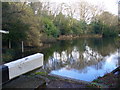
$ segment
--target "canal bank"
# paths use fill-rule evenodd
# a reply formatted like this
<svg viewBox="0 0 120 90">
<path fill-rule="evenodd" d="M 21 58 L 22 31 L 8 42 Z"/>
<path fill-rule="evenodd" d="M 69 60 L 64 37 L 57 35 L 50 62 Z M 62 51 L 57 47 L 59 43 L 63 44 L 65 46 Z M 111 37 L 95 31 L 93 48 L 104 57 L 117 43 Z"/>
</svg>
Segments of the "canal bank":
<svg viewBox="0 0 120 90">
<path fill-rule="evenodd" d="M 119 70 L 114 73 L 113 74 L 114 69 L 112 72 L 106 74 L 102 77 L 99 77 L 91 82 L 81 80 L 77 80 L 72 78 L 64 77 L 56 75 L 50 74 L 45 76 L 48 76 L 45 78 L 47 78 L 45 83 L 39 86 L 36 90 L 38 90 L 42 88 L 109 88 L 107 89 L 114 88 L 119 88 L 120 74 L 120 69 L 118 66 Z"/>
<path fill-rule="evenodd" d="M 34 90 L 40 90 L 42 88 L 118 88 L 118 84 L 119 84 L 118 80 L 120 80 L 119 77 L 120 79 L 120 75 L 118 74 L 109 73 L 103 76 L 104 77 L 99 77 L 99 78 L 94 80 L 91 82 L 90 82 L 79 80 L 74 79 L 60 76 L 55 75 L 51 74 L 47 74 L 42 68 L 40 72 L 37 72 L 33 74 L 34 73 L 27 75 L 23 75 L 15 79 L 10 81 L 10 82 L 3 85 L 3 90 L 5 89 L 9 89 L 26 88 Z"/>
<path fill-rule="evenodd" d="M 114 40 L 108 39 L 107 40 L 101 39 L 79 39 L 77 40 L 71 40 L 65 41 L 67 40 L 60 41 L 51 45 L 51 47 L 41 50 L 40 49 L 42 48 L 38 48 L 35 50 L 34 48 L 29 51 L 31 55 L 31 53 L 41 52 L 45 55 L 44 64 L 44 69 L 46 70 L 41 71 L 40 69 L 35 72 L 26 74 L 19 77 L 11 81 L 3 86 L 5 88 L 20 88 L 18 87 L 25 88 L 30 88 L 47 87 L 46 82 L 50 82 L 51 83 L 47 83 L 47 85 L 49 84 L 50 85 L 49 88 L 54 86 L 54 83 L 56 83 L 56 87 L 61 87 L 63 86 L 58 86 L 57 82 L 61 82 L 61 85 L 66 83 L 67 86 L 65 87 L 74 87 L 69 84 L 72 82 L 70 82 L 65 79 L 62 80 L 57 78 L 55 80 L 56 76 L 53 76 L 51 77 L 47 74 L 51 72 L 59 74 L 70 74 L 66 76 L 76 76 L 72 78 L 74 78 L 79 77 L 77 78 L 81 80 L 84 76 L 85 81 L 89 79 L 93 81 L 95 79 L 100 75 L 105 75 L 106 72 L 110 72 L 118 66 L 118 62 L 117 57 L 118 57 L 117 48 L 114 42 Z M 77 86 L 75 87 L 81 86 L 81 84 L 77 85 L 74 83 L 72 84 Z M 93 85 L 96 84 L 95 81 Z M 84 56 L 87 55 L 87 58 Z M 60 71 L 65 71 L 63 72 Z M 67 71 L 68 73 L 65 72 Z M 27 54 L 29 54 L 28 52 Z M 91 77 L 92 76 L 94 77 Z M 85 86 L 86 88 L 86 85 Z"/>
</svg>

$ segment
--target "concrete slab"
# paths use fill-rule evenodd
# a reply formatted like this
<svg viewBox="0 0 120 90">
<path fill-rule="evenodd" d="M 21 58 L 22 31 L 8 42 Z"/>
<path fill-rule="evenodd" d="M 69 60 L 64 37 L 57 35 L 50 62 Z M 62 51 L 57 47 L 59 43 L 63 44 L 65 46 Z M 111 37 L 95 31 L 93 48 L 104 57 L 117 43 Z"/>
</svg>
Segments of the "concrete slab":
<svg viewBox="0 0 120 90">
<path fill-rule="evenodd" d="M 40 78 L 32 77 L 34 76 L 27 76 L 23 75 L 19 77 L 12 80 L 8 82 L 2 86 L 3 89 L 10 88 L 29 88 L 34 89 L 43 84 L 44 83 L 46 82 Z"/>
</svg>

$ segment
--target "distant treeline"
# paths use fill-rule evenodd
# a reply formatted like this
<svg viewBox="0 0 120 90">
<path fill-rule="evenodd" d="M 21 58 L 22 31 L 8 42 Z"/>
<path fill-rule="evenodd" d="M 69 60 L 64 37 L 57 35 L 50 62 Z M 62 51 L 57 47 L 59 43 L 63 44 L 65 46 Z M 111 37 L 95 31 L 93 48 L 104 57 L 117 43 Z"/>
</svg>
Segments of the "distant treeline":
<svg viewBox="0 0 120 90">
<path fill-rule="evenodd" d="M 36 2 L 27 3 L 27 2 L 2 2 L 2 29 L 4 30 L 8 30 L 9 32 L 9 34 L 3 34 L 3 44 L 6 45 L 8 44 L 8 41 L 14 43 L 14 46 L 18 46 L 21 41 L 24 41 L 24 45 L 29 46 L 39 46 L 41 45 L 43 41 L 48 40 L 51 38 L 55 38 L 54 39 L 59 37 L 62 35 L 70 35 L 74 36 L 87 35 L 89 34 L 92 35 L 96 34 L 101 35 L 104 37 L 113 37 L 117 36 L 120 32 L 118 28 L 118 17 L 108 12 L 102 11 L 100 11 L 100 9 L 96 8 L 95 7 L 84 2 L 79 3 L 79 8 L 82 8 L 79 11 L 80 18 L 79 19 L 73 18 L 75 10 L 71 10 L 73 9 L 70 7 L 68 8 L 66 4 L 67 9 L 61 7 L 65 6 L 65 4 L 61 4 L 59 7 L 60 9 L 51 10 L 50 7 L 50 3 Z M 63 13 L 63 9 L 66 10 L 67 14 L 65 14 L 65 10 Z"/>
</svg>

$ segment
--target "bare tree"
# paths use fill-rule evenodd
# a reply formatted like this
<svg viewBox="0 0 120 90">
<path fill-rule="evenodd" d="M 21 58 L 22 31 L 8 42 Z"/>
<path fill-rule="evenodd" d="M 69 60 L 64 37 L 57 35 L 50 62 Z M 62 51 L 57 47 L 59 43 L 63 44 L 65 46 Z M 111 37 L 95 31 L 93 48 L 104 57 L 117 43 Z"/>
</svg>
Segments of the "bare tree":
<svg viewBox="0 0 120 90">
<path fill-rule="evenodd" d="M 98 5 L 100 6 L 96 5 L 93 5 L 90 7 L 91 11 L 91 16 L 92 14 L 91 21 L 97 20 L 98 16 L 102 13 L 103 13 L 104 9 L 105 9 L 103 4 Z"/>
<path fill-rule="evenodd" d="M 87 21 L 88 21 L 91 14 L 90 11 L 90 6 L 87 2 L 83 1 L 82 1 L 78 3 L 79 14 L 80 16 L 80 20 Z"/>
<path fill-rule="evenodd" d="M 97 16 L 98 15 L 103 12 L 103 8 L 104 10 L 103 5 L 98 6 L 96 5 L 92 5 L 85 1 L 82 1 L 78 3 L 78 8 L 80 20 L 86 21 L 87 22 L 91 21 L 91 20 L 96 18 Z"/>
</svg>

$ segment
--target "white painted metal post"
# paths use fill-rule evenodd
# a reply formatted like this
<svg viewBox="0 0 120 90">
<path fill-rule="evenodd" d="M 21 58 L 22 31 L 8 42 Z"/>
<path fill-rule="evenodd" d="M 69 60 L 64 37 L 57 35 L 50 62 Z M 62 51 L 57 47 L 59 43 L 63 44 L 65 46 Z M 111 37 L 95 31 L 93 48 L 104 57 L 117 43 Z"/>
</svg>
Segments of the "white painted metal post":
<svg viewBox="0 0 120 90">
<path fill-rule="evenodd" d="M 11 48 L 11 41 L 9 39 L 9 48 Z"/>
<path fill-rule="evenodd" d="M 22 54 L 24 51 L 24 44 L 22 40 Z"/>
</svg>

